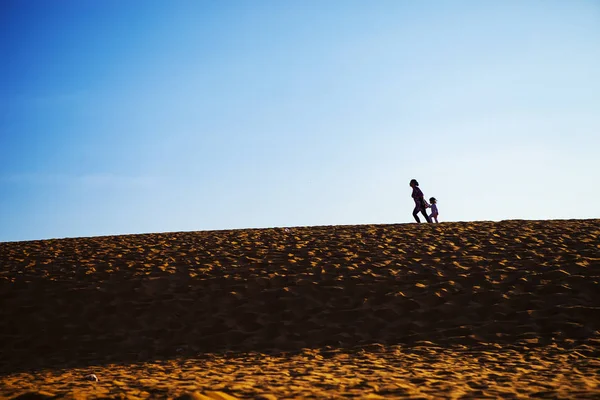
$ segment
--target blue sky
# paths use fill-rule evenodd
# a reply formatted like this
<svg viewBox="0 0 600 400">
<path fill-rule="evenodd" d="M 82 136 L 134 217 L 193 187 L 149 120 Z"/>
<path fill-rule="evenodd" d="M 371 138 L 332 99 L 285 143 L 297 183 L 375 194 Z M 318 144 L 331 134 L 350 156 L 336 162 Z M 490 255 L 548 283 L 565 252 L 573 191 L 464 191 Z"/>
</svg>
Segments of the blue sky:
<svg viewBox="0 0 600 400">
<path fill-rule="evenodd" d="M 426 197 L 437 196 L 441 221 L 598 218 L 600 154 L 600 3 L 596 1 L 357 1 L 349 0 L 229 1 L 173 0 L 86 1 L 3 0 L 0 9 L 0 241 L 138 233 L 260 227 L 412 222 L 411 178 L 417 178 Z"/>
</svg>

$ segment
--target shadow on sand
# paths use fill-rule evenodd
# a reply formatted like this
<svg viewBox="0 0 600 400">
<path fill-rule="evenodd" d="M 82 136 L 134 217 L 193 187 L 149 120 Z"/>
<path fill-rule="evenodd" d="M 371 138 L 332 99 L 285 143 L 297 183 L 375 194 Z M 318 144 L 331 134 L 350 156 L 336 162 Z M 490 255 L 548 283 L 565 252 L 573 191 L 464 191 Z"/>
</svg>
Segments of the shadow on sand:
<svg viewBox="0 0 600 400">
<path fill-rule="evenodd" d="M 0 330 L 3 336 L 0 374 L 47 368 L 68 368 L 109 363 L 128 363 L 222 352 L 278 352 L 330 346 L 348 348 L 372 343 L 409 345 L 425 341 L 440 345 L 483 345 L 487 343 L 507 343 L 537 346 L 559 341 L 576 343 L 596 336 L 600 326 L 600 309 L 589 304 L 600 304 L 600 294 L 592 289 L 577 293 L 569 289 L 570 277 L 538 287 L 518 286 L 520 273 L 507 278 L 503 287 L 482 291 L 476 289 L 482 276 L 466 274 L 451 285 L 456 290 L 447 290 L 447 280 L 431 271 L 422 275 L 416 284 L 413 280 L 399 281 L 393 278 L 356 279 L 352 276 L 330 281 L 283 276 L 242 280 L 224 276 L 207 279 L 192 278 L 182 274 L 136 279 L 121 279 L 117 276 L 101 283 L 37 279 L 1 284 Z"/>
</svg>

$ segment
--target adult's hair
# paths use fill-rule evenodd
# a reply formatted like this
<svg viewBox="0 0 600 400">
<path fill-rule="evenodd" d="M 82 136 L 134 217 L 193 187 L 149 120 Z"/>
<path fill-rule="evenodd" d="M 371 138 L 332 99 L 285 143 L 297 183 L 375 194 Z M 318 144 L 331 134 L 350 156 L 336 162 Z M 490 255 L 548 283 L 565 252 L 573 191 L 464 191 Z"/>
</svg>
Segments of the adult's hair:
<svg viewBox="0 0 600 400">
<path fill-rule="evenodd" d="M 412 179 L 410 182 L 411 186 L 414 182 L 415 186 L 419 186 L 419 184 L 417 180 L 416 179 Z"/>
</svg>

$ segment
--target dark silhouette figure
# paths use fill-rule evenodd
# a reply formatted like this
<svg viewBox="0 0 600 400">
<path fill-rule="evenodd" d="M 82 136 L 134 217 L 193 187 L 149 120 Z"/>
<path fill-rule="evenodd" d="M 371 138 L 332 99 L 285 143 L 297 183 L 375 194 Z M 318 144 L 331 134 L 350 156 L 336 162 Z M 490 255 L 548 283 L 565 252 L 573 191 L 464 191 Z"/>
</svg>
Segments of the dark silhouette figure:
<svg viewBox="0 0 600 400">
<path fill-rule="evenodd" d="M 420 220 L 418 214 L 420 211 L 428 223 L 431 223 L 431 219 L 429 217 L 426 212 L 427 204 L 425 201 L 423 193 L 419 188 L 419 182 L 415 179 L 410 180 L 410 185 L 413 189 L 412 196 L 415 202 L 415 207 L 413 211 L 413 215 L 417 223 L 420 223 Z"/>
<path fill-rule="evenodd" d="M 430 207 L 432 212 L 429 216 L 432 222 L 439 223 L 438 219 L 437 218 L 439 214 L 437 207 L 437 200 L 435 197 L 431 197 L 429 200 Z"/>
</svg>

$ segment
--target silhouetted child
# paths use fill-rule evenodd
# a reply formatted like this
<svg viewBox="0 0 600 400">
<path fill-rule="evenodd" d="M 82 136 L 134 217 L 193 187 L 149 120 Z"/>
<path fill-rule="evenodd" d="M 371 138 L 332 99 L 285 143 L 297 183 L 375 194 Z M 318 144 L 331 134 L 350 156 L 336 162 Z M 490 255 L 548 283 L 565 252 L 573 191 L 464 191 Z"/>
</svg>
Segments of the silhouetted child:
<svg viewBox="0 0 600 400">
<path fill-rule="evenodd" d="M 430 219 L 435 220 L 436 223 L 439 223 L 437 217 L 438 217 L 437 200 L 433 197 L 432 196 L 429 200 L 431 211 L 432 211 L 430 215 L 429 214 Z"/>
</svg>

